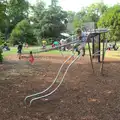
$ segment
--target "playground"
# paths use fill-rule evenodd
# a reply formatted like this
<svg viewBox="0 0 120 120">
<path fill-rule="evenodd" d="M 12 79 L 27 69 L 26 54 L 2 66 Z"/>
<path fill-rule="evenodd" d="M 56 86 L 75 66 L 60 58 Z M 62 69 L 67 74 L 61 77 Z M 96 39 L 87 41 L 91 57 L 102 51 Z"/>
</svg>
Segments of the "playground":
<svg viewBox="0 0 120 120">
<path fill-rule="evenodd" d="M 58 0 L 0 0 L 0 120 L 120 120 L 120 43 L 120 5 L 118 0 L 110 1 L 101 0 L 97 1 L 93 0 L 88 1 Z"/>
<path fill-rule="evenodd" d="M 83 57 L 73 64 L 66 75 L 65 80 L 60 87 L 55 93 L 48 97 L 35 101 L 30 107 L 26 105 L 23 101 L 26 96 L 34 93 L 39 92 L 47 88 L 52 82 L 56 75 L 58 70 L 61 65 L 68 57 L 67 55 L 64 57 L 60 55 L 50 54 L 46 55 L 42 54 L 41 58 L 37 58 L 34 65 L 29 64 L 26 60 L 20 60 L 14 55 L 6 56 L 4 63 L 0 65 L 0 70 L 3 72 L 0 72 L 0 108 L 1 114 L 0 116 L 1 120 L 42 120 L 113 120 L 111 119 L 118 120 L 120 117 L 119 113 L 120 111 L 119 103 L 120 99 L 119 97 L 120 87 L 120 82 L 119 80 L 120 76 L 119 72 L 120 68 L 118 59 L 109 58 L 105 57 L 104 70 L 104 74 L 105 75 L 101 76 L 99 71 L 100 67 L 100 63 L 96 62 L 96 60 L 93 61 L 95 73 L 93 74 L 89 58 L 89 56 L 87 55 Z M 60 83 L 58 79 L 53 88 Z M 62 73 L 65 72 L 66 64 L 64 69 L 63 69 Z"/>
<path fill-rule="evenodd" d="M 70 45 L 74 43 L 80 44 L 80 50 L 77 55 L 73 51 L 63 52 L 56 49 L 63 47 L 60 45 L 54 48 L 40 49 L 36 51 L 31 48 L 24 52 L 19 60 L 17 54 L 10 54 L 10 52 L 8 56 L 6 52 L 4 55 L 4 62 L 0 66 L 1 71 L 0 76 L 0 96 L 1 98 L 0 103 L 1 119 L 18 120 L 54 120 L 102 120 L 119 119 L 119 90 L 120 86 L 119 77 L 119 58 L 115 58 L 106 57 L 105 54 L 109 55 L 111 51 L 107 50 L 107 40 L 105 40 L 100 45 L 100 39 L 97 39 L 99 44 L 98 43 L 97 51 L 91 52 L 95 47 L 91 49 L 90 42 L 90 38 L 100 34 L 95 32 L 89 34 L 84 42 L 80 43 L 80 41 L 74 40 L 76 41 L 69 42 L 62 46 Z M 31 49 L 34 53 L 34 62 L 31 63 L 29 60 L 32 54 L 28 54 Z M 87 46 L 88 50 L 87 48 L 85 55 L 83 56 L 82 47 Z M 59 53 L 54 54 L 54 49 Z"/>
</svg>

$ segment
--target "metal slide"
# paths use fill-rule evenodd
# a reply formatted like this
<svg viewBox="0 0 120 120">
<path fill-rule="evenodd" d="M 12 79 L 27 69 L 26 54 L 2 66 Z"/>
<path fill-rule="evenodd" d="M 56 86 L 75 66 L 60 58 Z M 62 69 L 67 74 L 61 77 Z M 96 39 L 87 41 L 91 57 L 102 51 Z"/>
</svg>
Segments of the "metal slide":
<svg viewBox="0 0 120 120">
<path fill-rule="evenodd" d="M 52 83 L 48 88 L 41 92 L 39 92 L 35 94 L 30 95 L 25 98 L 24 100 L 25 104 L 28 98 L 33 98 L 30 100 L 30 104 L 28 105 L 31 105 L 33 101 L 43 98 L 47 97 L 53 94 L 60 86 L 64 80 L 66 73 L 67 75 L 68 70 L 71 66 L 77 59 L 81 57 L 82 54 L 80 54 L 76 57 L 75 57 L 73 61 L 72 59 L 72 61 L 68 66 L 66 69 L 66 70 L 60 82 L 55 89 L 54 89 L 50 92 L 42 96 L 37 97 L 39 96 L 37 95 L 41 95 L 41 94 L 46 92 L 47 91 L 51 88 L 52 88 L 52 86 L 56 83 L 58 76 L 59 78 L 60 73 L 66 62 L 68 62 L 74 55 L 74 54 L 70 56 L 61 66 L 58 72 L 56 77 Z M 86 44 L 87 40 L 84 42 L 83 43 L 81 46 L 84 47 Z M 79 41 L 75 41 L 74 43 L 80 42 L 79 43 L 81 42 Z M 70 42 L 72 43 L 74 42 Z"/>
<path fill-rule="evenodd" d="M 43 92 L 38 92 L 38 93 L 27 96 L 26 97 L 24 100 L 25 104 L 27 102 L 25 101 L 29 98 L 34 97 L 38 95 L 42 95 L 40 94 L 44 93 L 50 89 L 56 82 L 59 76 L 61 71 L 64 66 L 74 55 L 71 55 L 61 66 L 54 80 L 49 87 L 42 91 Z"/>
<path fill-rule="evenodd" d="M 55 89 L 48 93 L 42 96 L 34 98 L 31 100 L 29 105 L 31 105 L 33 101 L 43 98 L 47 97 L 53 94 L 60 86 L 63 82 L 66 74 L 67 74 L 68 71 L 71 66 L 81 55 L 82 54 L 78 55 L 79 56 L 75 57 L 74 61 L 73 59 L 72 61 L 68 66 L 66 69 L 66 70 L 60 82 Z"/>
<path fill-rule="evenodd" d="M 39 99 L 47 97 L 53 94 L 61 85 L 62 84 L 67 73 L 72 64 L 82 56 L 82 54 L 81 52 L 78 56 L 74 57 L 74 54 L 69 57 L 61 66 L 55 78 L 49 87 L 44 90 L 41 92 L 40 92 L 27 96 L 26 97 L 24 100 L 25 104 L 28 98 L 32 99 L 30 100 L 29 103 L 30 106 L 33 102 L 34 101 L 39 100 Z M 57 47 L 44 50 L 38 51 L 39 52 L 43 52 L 52 50 L 60 48 L 60 47 L 76 43 L 82 43 L 81 46 L 80 51 L 82 48 L 83 47 L 84 47 L 88 41 L 91 33 L 90 32 L 88 36 L 87 34 L 87 37 L 85 41 L 83 42 L 81 42 L 78 40 L 70 42 L 65 45 L 62 45 Z M 53 87 L 53 86 L 56 82 L 59 76 L 61 71 L 62 71 L 62 69 L 64 66 L 73 56 L 74 58 L 75 59 L 71 61 L 67 67 L 65 71 L 63 77 L 62 75 L 62 79 L 61 79 L 59 84 L 52 90 L 48 92 L 49 89 Z M 94 53 L 96 54 L 99 52 Z M 40 95 L 43 94 L 44 93 L 44 95 Z M 107 45 L 107 40 L 106 43 Z M 36 51 L 35 53 L 37 53 Z M 47 92 L 49 93 L 46 93 Z"/>
</svg>

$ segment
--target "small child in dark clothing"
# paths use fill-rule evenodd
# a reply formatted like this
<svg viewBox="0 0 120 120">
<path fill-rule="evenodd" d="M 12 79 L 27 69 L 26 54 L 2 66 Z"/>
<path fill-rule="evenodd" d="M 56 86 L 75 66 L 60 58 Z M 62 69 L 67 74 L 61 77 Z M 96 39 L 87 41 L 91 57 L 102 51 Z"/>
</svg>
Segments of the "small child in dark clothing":
<svg viewBox="0 0 120 120">
<path fill-rule="evenodd" d="M 17 54 L 18 52 L 19 59 L 21 59 L 22 49 L 23 45 L 20 43 L 19 43 L 18 47 L 17 50 L 18 48 Z"/>
</svg>

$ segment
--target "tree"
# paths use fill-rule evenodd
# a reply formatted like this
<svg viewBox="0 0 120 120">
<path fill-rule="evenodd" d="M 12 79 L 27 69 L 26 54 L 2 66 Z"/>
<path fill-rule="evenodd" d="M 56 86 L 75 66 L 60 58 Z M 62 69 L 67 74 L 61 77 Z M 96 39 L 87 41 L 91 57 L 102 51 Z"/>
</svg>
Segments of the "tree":
<svg viewBox="0 0 120 120">
<path fill-rule="evenodd" d="M 42 34 L 44 38 L 45 36 L 52 37 L 57 37 L 61 34 L 60 33 L 66 30 L 66 28 L 67 20 L 66 22 L 67 13 L 61 9 L 62 8 L 58 6 L 54 7 L 56 6 L 52 7 L 54 6 L 48 6 L 50 7 L 46 10 L 42 21 L 41 21 L 43 26 L 42 27 L 43 32 Z"/>
<path fill-rule="evenodd" d="M 10 36 L 10 40 L 12 44 L 18 44 L 18 42 L 23 42 L 21 43 L 27 42 L 29 44 L 36 44 L 36 40 L 33 35 L 32 26 L 29 21 L 25 19 L 26 20 L 23 20 L 16 25 L 16 26 L 12 31 L 12 32 Z"/>
<path fill-rule="evenodd" d="M 67 11 L 67 18 L 69 23 L 73 22 L 75 16 L 75 12 L 71 11 Z"/>
<path fill-rule="evenodd" d="M 57 7 L 58 0 L 51 0 L 51 6 L 55 7 L 56 5 Z"/>
<path fill-rule="evenodd" d="M 99 19 L 103 13 L 107 10 L 107 6 L 103 3 L 98 3 L 94 4 L 91 4 L 87 9 L 87 18 L 88 16 L 90 20 L 88 21 L 90 22 L 95 21 L 93 22 L 98 22 Z"/>
<path fill-rule="evenodd" d="M 0 65 L 3 61 L 3 57 L 2 53 L 3 53 L 1 46 L 3 43 L 3 34 L 4 33 L 0 32 Z"/>
<path fill-rule="evenodd" d="M 4 35 L 0 30 L 0 45 L 2 45 L 4 40 Z"/>
<path fill-rule="evenodd" d="M 45 3 L 42 1 L 37 1 L 37 2 L 36 6 L 33 6 L 31 7 L 32 11 L 33 15 L 32 13 L 31 19 L 33 23 L 34 29 L 34 34 L 38 42 L 38 44 L 40 44 L 41 36 L 41 26 L 42 28 L 41 20 L 42 20 L 46 9 L 45 8 Z"/>
<path fill-rule="evenodd" d="M 45 8 L 45 6 L 44 2 L 40 1 L 37 5 L 38 6 L 34 6 L 33 12 L 34 10 L 33 20 L 35 28 L 34 31 L 36 32 L 34 32 L 36 37 L 39 38 L 44 38 L 42 37 L 46 38 L 53 37 L 58 37 L 62 31 L 63 32 L 65 29 L 66 31 L 66 26 L 67 22 L 66 17 L 67 19 L 67 12 L 63 11 L 60 6 L 58 6 L 55 4 L 50 5 L 48 8 Z"/>
<path fill-rule="evenodd" d="M 22 20 L 28 18 L 29 3 L 25 0 L 11 0 L 7 1 L 6 7 L 7 5 L 6 13 L 9 19 L 7 22 L 8 22 L 7 29 L 6 27 L 7 34 L 11 33 L 12 29 L 14 29 L 14 28 L 17 24 L 18 23 Z"/>
<path fill-rule="evenodd" d="M 6 18 L 7 20 L 6 11 L 6 6 L 5 1 L 0 1 L 0 30 L 3 34 L 5 31 L 5 29 L 4 29 L 6 25 Z"/>
<path fill-rule="evenodd" d="M 22 20 L 28 17 L 28 15 L 29 3 L 25 0 L 9 0 L 9 2 L 7 4 L 7 13 L 10 19 L 11 24 L 15 25 Z"/>
<path fill-rule="evenodd" d="M 102 14 L 106 11 L 107 11 L 107 6 L 105 4 L 101 3 L 95 3 L 97 4 L 92 4 L 89 6 L 85 8 L 84 8 L 79 12 L 75 15 L 73 23 L 75 27 L 81 27 L 83 23 L 88 22 L 93 22 L 97 23 Z"/>
<path fill-rule="evenodd" d="M 5 15 L 6 10 L 6 6 L 4 1 L 0 1 L 0 24 L 4 23 L 4 19 L 6 18 L 6 13 Z"/>
<path fill-rule="evenodd" d="M 3 61 L 3 57 L 2 53 L 3 53 L 1 46 L 0 49 L 0 65 Z"/>
<path fill-rule="evenodd" d="M 120 33 L 119 35 L 120 31 L 120 5 L 114 5 L 113 7 L 109 8 L 107 12 L 104 13 L 100 19 L 97 24 L 99 28 L 100 27 L 101 27 L 105 28 L 103 27 L 111 29 L 110 32 L 109 36 L 108 34 L 108 39 L 112 41 L 116 41 L 120 40 Z"/>
</svg>

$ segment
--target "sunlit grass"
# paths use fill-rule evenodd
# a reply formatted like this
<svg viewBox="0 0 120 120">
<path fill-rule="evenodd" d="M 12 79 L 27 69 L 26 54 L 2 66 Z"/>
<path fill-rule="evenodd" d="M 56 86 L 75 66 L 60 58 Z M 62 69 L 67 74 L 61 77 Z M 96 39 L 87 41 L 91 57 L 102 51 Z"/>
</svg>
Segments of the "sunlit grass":
<svg viewBox="0 0 120 120">
<path fill-rule="evenodd" d="M 113 58 L 120 59 L 120 50 L 116 51 L 106 51 L 105 57 Z M 17 47 L 10 47 L 11 50 L 9 51 L 4 51 L 3 53 L 4 58 L 5 57 L 9 55 L 17 54 Z M 28 52 L 32 50 L 34 52 L 40 51 L 40 48 L 42 47 L 35 47 L 37 46 L 33 47 L 23 48 L 23 52 L 27 52 L 30 53 Z M 58 50 L 53 50 L 51 51 L 45 52 L 42 54 L 53 54 L 57 55 L 58 53 L 58 55 L 62 53 Z M 70 54 L 73 52 L 67 51 L 62 51 L 63 54 Z M 86 54 L 89 54 L 88 47 L 88 45 L 86 45 Z M 50 48 L 52 46 L 47 46 L 47 48 Z M 102 48 L 102 42 L 101 44 L 101 50 Z M 92 49 L 92 44 L 90 44 L 90 45 Z M 39 52 L 38 53 L 39 55 Z"/>
</svg>

